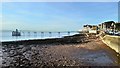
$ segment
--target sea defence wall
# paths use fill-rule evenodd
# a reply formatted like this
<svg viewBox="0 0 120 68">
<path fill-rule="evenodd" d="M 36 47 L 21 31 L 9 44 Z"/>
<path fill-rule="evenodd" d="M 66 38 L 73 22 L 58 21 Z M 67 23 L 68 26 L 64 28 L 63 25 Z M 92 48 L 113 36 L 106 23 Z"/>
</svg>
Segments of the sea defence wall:
<svg viewBox="0 0 120 68">
<path fill-rule="evenodd" d="M 103 42 L 108 46 L 113 49 L 118 53 L 120 54 L 120 36 L 114 36 L 110 35 L 106 35 L 102 37 L 101 37 Z"/>
</svg>

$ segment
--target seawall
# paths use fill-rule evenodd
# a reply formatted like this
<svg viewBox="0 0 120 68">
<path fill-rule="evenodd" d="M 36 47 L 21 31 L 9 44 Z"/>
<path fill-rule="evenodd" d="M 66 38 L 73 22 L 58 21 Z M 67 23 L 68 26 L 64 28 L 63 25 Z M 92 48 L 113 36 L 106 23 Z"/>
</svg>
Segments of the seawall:
<svg viewBox="0 0 120 68">
<path fill-rule="evenodd" d="M 120 36 L 114 36 L 110 35 L 106 35 L 102 37 L 101 36 L 102 41 L 108 46 L 114 50 L 118 53 L 120 54 Z"/>
</svg>

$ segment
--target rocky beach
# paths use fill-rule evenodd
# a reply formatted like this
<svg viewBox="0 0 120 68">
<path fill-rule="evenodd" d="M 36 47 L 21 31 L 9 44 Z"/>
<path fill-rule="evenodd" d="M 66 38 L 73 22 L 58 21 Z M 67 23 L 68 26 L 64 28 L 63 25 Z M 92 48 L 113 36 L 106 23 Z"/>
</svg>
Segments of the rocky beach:
<svg viewBox="0 0 120 68">
<path fill-rule="evenodd" d="M 107 66 L 112 66 L 113 68 L 118 66 L 117 61 L 118 63 L 118 60 L 117 53 L 113 50 L 104 44 L 99 37 L 97 37 L 94 35 L 88 35 L 88 36 L 85 34 L 78 34 L 78 35 L 63 37 L 64 38 L 53 39 L 35 40 L 16 41 L 10 42 L 2 42 L 2 53 L 3 51 L 2 60 L 2 68 L 19 68 L 23 67 L 28 68 L 39 68 L 52 67 L 56 68 L 57 67 L 70 67 L 74 66 L 78 67 L 85 66 Z"/>
</svg>

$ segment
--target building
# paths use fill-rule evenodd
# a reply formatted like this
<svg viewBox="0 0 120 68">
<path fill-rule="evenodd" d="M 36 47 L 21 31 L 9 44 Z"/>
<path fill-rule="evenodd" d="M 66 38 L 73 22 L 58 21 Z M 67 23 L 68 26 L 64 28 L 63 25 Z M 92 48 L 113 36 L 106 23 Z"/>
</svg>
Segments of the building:
<svg viewBox="0 0 120 68">
<path fill-rule="evenodd" d="M 98 26 L 98 30 L 102 30 L 102 24 L 99 24 Z"/>
<path fill-rule="evenodd" d="M 12 36 L 21 36 L 21 34 L 18 30 L 17 28 L 16 31 L 12 31 Z"/>
<path fill-rule="evenodd" d="M 98 27 L 97 25 L 84 25 L 83 28 L 84 33 L 85 32 L 92 33 L 97 33 Z"/>
<path fill-rule="evenodd" d="M 102 23 L 99 28 L 101 30 L 108 31 L 113 29 L 114 27 L 115 22 L 113 21 L 108 21 L 103 23 Z"/>
<path fill-rule="evenodd" d="M 93 27 L 90 25 L 84 25 L 83 28 L 84 33 L 85 32 L 89 32 L 89 30 Z"/>
<path fill-rule="evenodd" d="M 95 25 L 85 25 L 83 26 L 83 30 L 84 32 L 93 33 L 99 33 L 101 31 L 106 31 L 104 32 L 108 31 L 106 32 L 112 31 L 112 32 L 116 31 L 120 31 L 120 23 L 116 23 L 113 21 L 106 21 L 108 22 L 104 22 L 100 24 L 97 25 L 99 26 Z"/>
<path fill-rule="evenodd" d="M 115 23 L 115 30 L 120 31 L 120 23 Z"/>
</svg>

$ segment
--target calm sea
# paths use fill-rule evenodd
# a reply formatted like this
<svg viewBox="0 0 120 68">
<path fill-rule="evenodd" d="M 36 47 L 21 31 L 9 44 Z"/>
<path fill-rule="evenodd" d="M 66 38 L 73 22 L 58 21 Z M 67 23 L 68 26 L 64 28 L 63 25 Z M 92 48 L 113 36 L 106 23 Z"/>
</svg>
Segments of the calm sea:
<svg viewBox="0 0 120 68">
<path fill-rule="evenodd" d="M 25 40 L 36 39 L 40 39 L 53 38 L 60 38 L 64 36 L 68 36 L 78 34 L 77 32 L 71 32 L 69 35 L 68 32 L 61 32 L 60 34 L 57 32 L 51 32 L 53 33 L 45 32 L 43 33 L 39 32 L 35 33 L 33 32 L 29 32 L 31 33 L 24 31 L 25 32 L 21 32 L 21 36 L 16 36 L 18 37 L 12 36 L 12 32 L 10 31 L 0 31 L 0 39 L 1 43 L 3 41 L 12 41 Z"/>
</svg>

